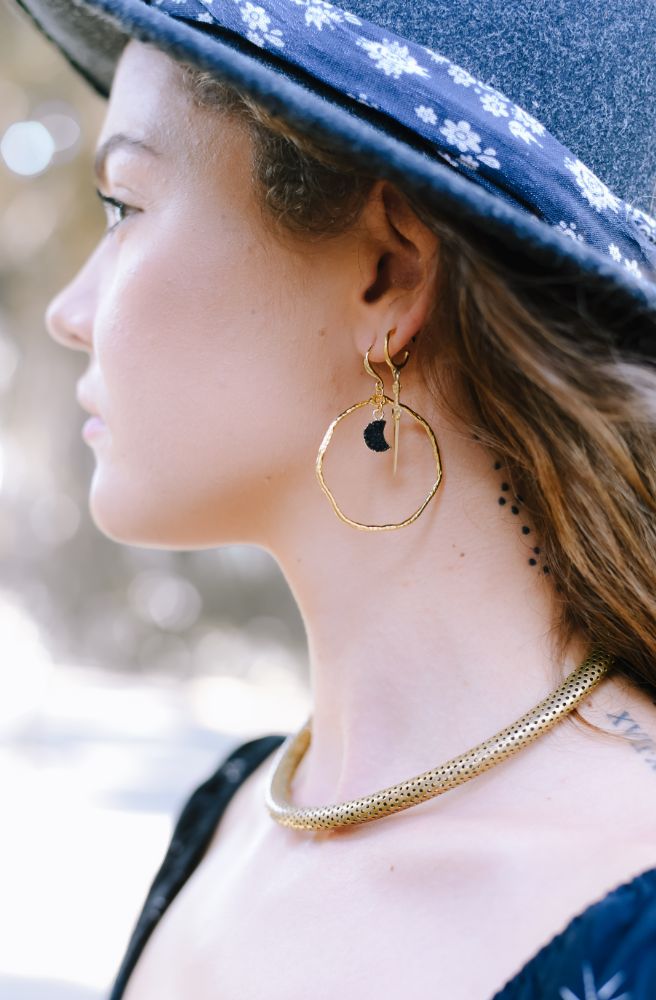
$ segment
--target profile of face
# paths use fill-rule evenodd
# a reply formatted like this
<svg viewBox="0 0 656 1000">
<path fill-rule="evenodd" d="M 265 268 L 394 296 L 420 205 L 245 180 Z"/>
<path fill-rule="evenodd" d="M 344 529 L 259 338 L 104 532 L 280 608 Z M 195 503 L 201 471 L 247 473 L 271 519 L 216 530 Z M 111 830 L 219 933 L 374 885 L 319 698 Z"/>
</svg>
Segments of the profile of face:
<svg viewBox="0 0 656 1000">
<path fill-rule="evenodd" d="M 293 508 L 334 518 L 315 480 L 314 460 L 325 429 L 341 408 L 372 393 L 373 385 L 361 366 L 364 353 L 376 337 L 372 360 L 381 360 L 384 332 L 402 317 L 416 327 L 428 302 L 427 296 L 366 296 L 367 289 L 380 279 L 380 241 L 349 234 L 311 245 L 278 240 L 264 224 L 251 176 L 251 141 L 241 125 L 221 111 L 195 108 L 179 80 L 179 66 L 163 52 L 135 40 L 128 44 L 120 59 L 97 146 L 119 132 L 141 140 L 152 148 L 117 143 L 108 154 L 100 191 L 127 207 L 107 207 L 110 226 L 72 281 L 53 298 L 46 312 L 47 331 L 62 345 L 88 353 L 88 365 L 80 380 L 80 399 L 101 415 L 105 427 L 88 440 L 96 462 L 90 490 L 90 513 L 99 530 L 116 540 L 148 546 L 191 548 L 241 541 L 270 545 Z"/>
</svg>

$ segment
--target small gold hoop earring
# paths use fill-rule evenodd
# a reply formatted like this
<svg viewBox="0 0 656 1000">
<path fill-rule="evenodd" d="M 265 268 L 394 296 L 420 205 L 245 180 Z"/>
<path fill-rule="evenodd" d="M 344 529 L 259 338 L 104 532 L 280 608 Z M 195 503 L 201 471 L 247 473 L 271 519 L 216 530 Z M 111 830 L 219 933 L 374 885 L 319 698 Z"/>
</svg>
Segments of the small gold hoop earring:
<svg viewBox="0 0 656 1000">
<path fill-rule="evenodd" d="M 427 421 L 412 409 L 400 402 L 400 371 L 409 359 L 409 351 L 405 351 L 405 358 L 396 366 L 389 354 L 389 337 L 395 332 L 394 328 L 385 335 L 385 360 L 392 371 L 393 381 L 393 398 L 385 395 L 383 379 L 373 368 L 368 356 L 374 344 L 369 347 L 364 357 L 364 370 L 376 380 L 375 390 L 372 396 L 347 408 L 334 419 L 328 428 L 320 445 L 315 464 L 316 475 L 322 488 L 328 497 L 335 512 L 342 521 L 356 528 L 366 530 L 386 530 L 398 528 L 411 524 L 418 518 L 436 492 L 442 479 L 442 465 L 438 444 L 434 433 Z M 398 523 L 371 525 L 353 520 L 341 511 L 323 476 L 323 459 L 335 428 L 340 421 L 361 407 L 373 405 L 373 418 L 363 431 L 364 442 L 369 449 L 378 452 L 390 450 L 390 446 L 384 437 L 385 420 L 383 416 L 385 404 L 391 404 L 394 423 L 394 458 L 393 473 L 396 474 L 399 445 L 399 427 L 402 410 L 406 412 L 426 431 L 431 443 L 436 466 L 436 477 L 431 489 L 417 510 L 409 517 Z"/>
</svg>

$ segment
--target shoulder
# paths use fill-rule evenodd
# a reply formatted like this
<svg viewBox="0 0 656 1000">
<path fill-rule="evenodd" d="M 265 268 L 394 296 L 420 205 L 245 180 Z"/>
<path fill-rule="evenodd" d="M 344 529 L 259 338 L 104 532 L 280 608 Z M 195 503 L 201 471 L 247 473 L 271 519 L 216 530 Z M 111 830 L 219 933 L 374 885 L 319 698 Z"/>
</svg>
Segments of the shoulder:
<svg viewBox="0 0 656 1000">
<path fill-rule="evenodd" d="M 248 741 L 237 746 L 227 755 L 223 757 L 214 772 L 205 780 L 192 790 L 179 811 L 171 839 L 172 844 L 183 839 L 193 830 L 201 818 L 209 814 L 215 823 L 235 791 L 284 740 L 285 736 L 277 734 L 271 734 Z"/>
<path fill-rule="evenodd" d="M 152 881 L 142 913 L 143 919 L 153 899 L 158 903 L 151 916 L 158 917 L 161 910 L 171 899 L 199 864 L 231 799 L 248 778 L 285 739 L 284 735 L 270 734 L 241 743 L 221 758 L 217 767 L 207 778 L 191 790 L 179 809 L 165 854 Z"/>
<path fill-rule="evenodd" d="M 235 793 L 266 758 L 270 756 L 285 739 L 283 735 L 273 734 L 257 738 L 236 746 L 230 753 L 222 757 L 216 769 L 202 782 L 192 789 L 179 808 L 167 849 L 152 882 L 149 894 L 158 893 L 158 899 L 163 898 L 161 890 L 165 886 L 167 897 L 173 884 L 177 889 L 191 874 L 200 862 L 222 816 Z"/>
<path fill-rule="evenodd" d="M 217 768 L 201 783 L 192 789 L 179 811 L 165 855 L 153 879 L 129 939 L 127 947 L 109 995 L 109 1000 L 119 1000 L 147 939 L 171 902 L 201 861 L 221 816 L 235 792 L 258 767 L 284 740 L 285 736 L 269 735 L 240 744 L 221 760 Z"/>
<path fill-rule="evenodd" d="M 570 922 L 563 931 L 552 939 L 493 1000 L 534 1000 L 536 996 L 552 997 L 556 1000 L 586 1000 L 602 998 L 609 1000 L 652 1000 L 656 995 L 656 868 L 651 868 L 619 886 Z"/>
<path fill-rule="evenodd" d="M 586 965 L 595 973 L 595 989 L 601 992 L 606 983 L 615 978 L 618 993 L 628 993 L 632 1000 L 651 1000 L 656 994 L 656 868 L 652 868 L 621 885 L 607 896 L 589 915 L 590 919 L 586 920 L 584 914 L 579 927 L 573 927 L 564 944 L 572 974 L 583 982 L 583 971 Z M 606 986 L 606 994 L 613 995 L 610 987 Z"/>
</svg>

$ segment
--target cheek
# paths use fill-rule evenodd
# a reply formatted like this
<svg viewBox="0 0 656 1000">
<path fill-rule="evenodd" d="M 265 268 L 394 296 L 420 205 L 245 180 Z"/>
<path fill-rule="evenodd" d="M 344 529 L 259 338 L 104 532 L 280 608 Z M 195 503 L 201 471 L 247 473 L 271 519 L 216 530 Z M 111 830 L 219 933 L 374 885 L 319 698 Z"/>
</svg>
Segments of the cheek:
<svg viewBox="0 0 656 1000">
<path fill-rule="evenodd" d="M 278 477 L 300 460 L 306 467 L 309 452 L 316 450 L 312 424 L 298 418 L 304 406 L 311 405 L 313 376 L 307 353 L 311 319 L 288 289 L 295 287 L 294 262 L 247 231 L 232 230 L 224 240 L 199 225 L 163 236 L 149 252 L 128 254 L 129 240 L 121 247 L 112 287 L 107 289 L 96 319 L 96 347 L 110 440 L 97 454 L 107 473 L 120 474 L 135 497 L 165 496 L 171 510 L 212 500 L 231 491 L 241 498 L 262 479 Z"/>
</svg>

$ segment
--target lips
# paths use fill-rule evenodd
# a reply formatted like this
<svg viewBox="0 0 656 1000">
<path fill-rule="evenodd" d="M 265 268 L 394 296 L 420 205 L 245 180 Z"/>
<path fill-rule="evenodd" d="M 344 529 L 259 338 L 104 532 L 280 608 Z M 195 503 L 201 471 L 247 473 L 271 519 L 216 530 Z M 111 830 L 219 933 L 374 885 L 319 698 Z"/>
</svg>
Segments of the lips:
<svg viewBox="0 0 656 1000">
<path fill-rule="evenodd" d="M 103 419 L 99 409 L 93 398 L 88 393 L 82 384 L 78 383 L 76 390 L 76 397 L 79 405 L 91 415 Z"/>
</svg>

